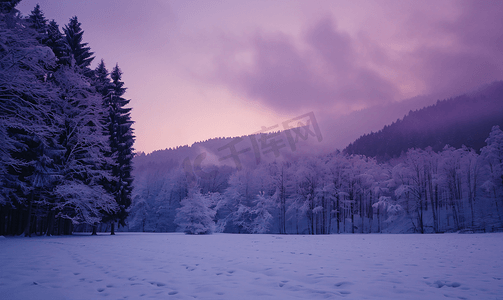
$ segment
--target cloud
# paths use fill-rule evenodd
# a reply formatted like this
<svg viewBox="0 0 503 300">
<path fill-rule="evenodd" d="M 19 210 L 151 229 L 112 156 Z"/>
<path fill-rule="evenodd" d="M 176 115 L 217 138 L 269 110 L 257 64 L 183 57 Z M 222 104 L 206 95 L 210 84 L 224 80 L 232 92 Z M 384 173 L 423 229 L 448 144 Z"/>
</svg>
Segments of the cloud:
<svg viewBox="0 0 503 300">
<path fill-rule="evenodd" d="M 239 62 L 240 54 L 244 47 L 239 47 L 216 60 L 217 70 L 217 78 L 225 85 L 232 89 L 237 89 L 250 98 L 255 99 L 280 112 L 297 112 L 315 107 L 336 108 L 350 109 L 356 107 L 364 107 L 376 103 L 395 99 L 398 92 L 393 84 L 371 69 L 361 64 L 361 57 L 356 51 L 353 39 L 347 34 L 337 29 L 334 22 L 331 18 L 325 18 L 307 30 L 303 38 L 303 42 L 307 47 L 303 50 L 299 49 L 293 38 L 284 34 L 269 35 L 257 33 L 242 44 L 248 47 L 247 52 L 251 52 L 252 61 L 245 65 Z"/>
<path fill-rule="evenodd" d="M 453 96 L 489 82 L 502 78 L 503 28 L 503 1 L 456 1 L 442 6 L 444 14 L 434 13 L 435 7 L 432 2 L 394 7 L 388 10 L 399 13 L 400 17 L 392 20 L 392 29 L 383 25 L 383 29 L 391 32 L 387 40 L 380 35 L 378 25 L 387 15 L 381 15 L 361 28 L 359 34 L 351 35 L 338 27 L 335 18 L 330 16 L 322 18 L 304 30 L 304 34 L 300 38 L 281 33 L 258 33 L 243 36 L 232 41 L 226 40 L 222 42 L 225 55 L 217 56 L 214 62 L 216 67 L 212 75 L 220 83 L 250 99 L 256 100 L 278 112 L 285 113 L 297 113 L 310 109 L 327 113 L 348 112 L 378 104 L 382 104 L 421 94 L 433 94 L 445 97 Z M 245 63 L 242 53 L 247 53 Z M 378 28 L 369 28 L 369 24 Z"/>
<path fill-rule="evenodd" d="M 361 105 L 366 106 L 380 102 L 384 102 L 392 100 L 397 96 L 398 92 L 391 82 L 383 77 L 374 70 L 365 65 L 366 60 L 356 49 L 354 40 L 347 34 L 341 31 L 338 31 L 332 20 L 327 18 L 321 21 L 308 31 L 306 38 L 309 45 L 313 48 L 315 57 L 319 57 L 320 61 L 328 70 L 328 78 L 333 78 L 326 87 L 328 98 L 322 100 L 327 103 L 343 103 L 349 105 Z M 322 81 L 325 74 L 318 74 L 318 80 Z"/>
<path fill-rule="evenodd" d="M 423 28 L 421 33 L 432 32 L 439 44 L 429 43 L 423 36 L 424 43 L 405 56 L 403 68 L 408 67 L 417 79 L 423 82 L 426 93 L 438 94 L 447 97 L 473 89 L 483 84 L 502 79 L 503 71 L 502 65 L 503 41 L 502 35 L 503 29 L 503 1 L 460 1 L 458 5 L 459 15 L 454 21 L 437 20 L 425 26 L 421 24 L 420 17 L 408 24 L 409 29 L 414 27 Z"/>
</svg>

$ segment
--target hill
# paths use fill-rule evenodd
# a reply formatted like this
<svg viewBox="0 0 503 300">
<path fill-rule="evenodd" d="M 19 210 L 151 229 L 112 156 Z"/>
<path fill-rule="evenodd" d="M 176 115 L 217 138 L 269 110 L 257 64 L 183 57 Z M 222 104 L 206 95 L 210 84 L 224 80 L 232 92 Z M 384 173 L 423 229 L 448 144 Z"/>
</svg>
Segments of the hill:
<svg viewBox="0 0 503 300">
<path fill-rule="evenodd" d="M 419 148 L 423 149 L 429 146 L 435 151 L 440 151 L 447 145 L 458 148 L 464 145 L 477 151 L 485 145 L 485 141 L 493 125 L 503 126 L 503 82 L 499 81 L 485 86 L 476 91 L 445 100 L 439 101 L 435 104 L 415 111 L 410 111 L 407 115 L 377 132 L 373 132 L 362 136 L 346 147 L 344 151 L 349 154 L 360 154 L 384 160 L 399 156 L 409 148 Z"/>
</svg>

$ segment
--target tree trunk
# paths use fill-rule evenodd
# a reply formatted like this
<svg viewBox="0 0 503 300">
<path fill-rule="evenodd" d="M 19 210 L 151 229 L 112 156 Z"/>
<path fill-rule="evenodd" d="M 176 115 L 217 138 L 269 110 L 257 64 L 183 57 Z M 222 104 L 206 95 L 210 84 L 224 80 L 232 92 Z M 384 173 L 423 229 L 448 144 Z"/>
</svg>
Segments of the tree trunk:
<svg viewBox="0 0 503 300">
<path fill-rule="evenodd" d="M 12 223 L 11 224 L 12 218 L 12 209 L 9 207 L 4 207 L 5 211 L 6 220 L 6 224 L 5 235 L 11 235 Z"/>
<path fill-rule="evenodd" d="M 47 224 L 48 222 L 46 234 L 47 236 L 51 236 L 53 234 L 54 220 L 54 212 L 51 210 L 50 210 L 47 215 Z"/>
<path fill-rule="evenodd" d="M 378 230 L 377 228 L 378 233 L 381 233 L 381 224 L 380 209 L 380 205 L 377 205 L 377 222 Z"/>
<path fill-rule="evenodd" d="M 337 232 L 339 235 L 340 231 L 340 202 L 339 193 L 337 193 L 336 203 L 337 211 Z"/>
<path fill-rule="evenodd" d="M 420 202 L 419 209 L 419 215 L 418 222 L 419 220 L 420 233 L 423 234 L 424 234 L 424 222 L 423 217 L 424 213 L 423 208 L 423 203 L 422 196 L 419 201 Z"/>
<path fill-rule="evenodd" d="M 0 206 L 0 236 L 5 235 L 5 220 L 6 216 L 4 206 Z"/>
<path fill-rule="evenodd" d="M 356 233 L 355 232 L 354 217 L 354 204 L 355 203 L 351 202 L 351 220 L 352 234 Z"/>
<path fill-rule="evenodd" d="M 298 207 L 296 207 L 296 233 L 299 234 L 299 225 L 298 227 L 299 220 Z"/>
<path fill-rule="evenodd" d="M 92 235 L 97 235 L 97 223 L 94 223 L 92 227 Z"/>
<path fill-rule="evenodd" d="M 27 236 L 31 237 L 31 218 L 32 208 L 32 204 L 34 197 L 34 190 L 32 190 L 30 195 L 30 199 L 28 202 L 28 208 L 27 219 L 25 228 L 24 233 L 25 237 Z"/>
<path fill-rule="evenodd" d="M 115 235 L 115 223 L 113 220 L 111 223 L 111 235 Z"/>
<path fill-rule="evenodd" d="M 284 183 L 284 166 L 282 166 L 281 171 L 281 177 L 280 198 L 280 222 L 281 220 L 280 229 L 280 233 L 285 234 L 286 234 L 286 193 Z"/>
<path fill-rule="evenodd" d="M 64 219 L 64 235 L 71 235 L 73 231 L 73 223 L 72 221 L 68 219 Z"/>
<path fill-rule="evenodd" d="M 362 191 L 362 194 L 360 196 L 360 209 L 361 227 L 361 233 L 364 233 L 364 220 L 365 216 L 364 211 L 364 191 Z"/>
<path fill-rule="evenodd" d="M 63 235 L 64 233 L 64 219 L 60 217 L 58 219 L 58 235 Z"/>
</svg>

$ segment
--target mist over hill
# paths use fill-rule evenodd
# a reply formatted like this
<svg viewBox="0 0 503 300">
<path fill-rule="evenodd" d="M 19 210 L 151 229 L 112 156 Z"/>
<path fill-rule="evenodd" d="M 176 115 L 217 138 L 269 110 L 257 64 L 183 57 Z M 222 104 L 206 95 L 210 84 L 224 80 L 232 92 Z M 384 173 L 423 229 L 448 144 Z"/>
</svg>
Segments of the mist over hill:
<svg viewBox="0 0 503 300">
<path fill-rule="evenodd" d="M 288 142 L 288 136 L 282 132 L 274 138 L 280 143 L 279 156 L 269 152 L 261 156 L 262 161 L 272 161 L 280 159 L 300 157 L 304 154 L 325 154 L 344 148 L 360 136 L 369 132 L 378 130 L 384 126 L 403 116 L 408 112 L 435 103 L 437 98 L 433 96 L 419 96 L 383 105 L 377 105 L 335 118 L 320 114 L 316 115 L 321 137 L 321 142 L 316 136 L 312 125 L 308 134 L 306 139 L 299 139 L 293 152 Z M 253 150 L 251 143 L 252 135 L 246 135 L 239 137 L 219 137 L 193 143 L 192 145 L 181 145 L 177 147 L 157 150 L 147 154 L 142 152 L 138 153 L 134 159 L 136 170 L 140 171 L 145 168 L 168 169 L 181 165 L 186 158 L 193 160 L 199 155 L 204 152 L 208 154 L 204 161 L 204 165 L 213 164 L 218 165 L 227 163 L 228 166 L 236 166 L 231 160 L 219 161 L 220 158 L 228 154 L 225 149 L 217 150 L 239 139 L 243 139 L 235 144 L 237 150 L 249 148 Z M 255 151 L 249 151 L 239 155 L 242 163 L 251 168 L 257 165 Z M 270 134 L 275 132 L 267 132 Z"/>
</svg>

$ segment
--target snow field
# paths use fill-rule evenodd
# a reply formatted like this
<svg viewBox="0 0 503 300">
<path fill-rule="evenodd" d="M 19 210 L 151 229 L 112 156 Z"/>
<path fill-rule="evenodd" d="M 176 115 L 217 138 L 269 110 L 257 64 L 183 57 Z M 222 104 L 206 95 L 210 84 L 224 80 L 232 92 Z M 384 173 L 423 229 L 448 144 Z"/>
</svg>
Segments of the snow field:
<svg viewBox="0 0 503 300">
<path fill-rule="evenodd" d="M 98 236 L 82 235 L 58 237 L 0 238 L 0 294 L 3 299 L 258 299 L 503 299 L 503 233 L 483 234 L 393 235 L 382 234 L 364 235 L 328 235 L 307 236 L 285 235 L 246 235 L 218 234 L 198 236 L 175 233 L 119 233 L 115 236 L 102 234 Z"/>
</svg>

